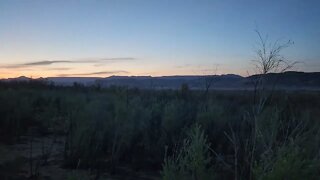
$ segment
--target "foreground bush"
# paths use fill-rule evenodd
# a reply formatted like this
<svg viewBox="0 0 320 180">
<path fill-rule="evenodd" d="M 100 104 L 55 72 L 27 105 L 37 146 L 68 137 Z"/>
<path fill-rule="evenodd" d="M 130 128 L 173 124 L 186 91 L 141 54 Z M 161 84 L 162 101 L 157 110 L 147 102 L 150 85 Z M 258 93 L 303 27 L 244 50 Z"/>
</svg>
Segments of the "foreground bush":
<svg viewBox="0 0 320 180">
<path fill-rule="evenodd" d="M 12 87 L 0 87 L 0 142 L 6 144 L 13 144 L 22 140 L 29 135 L 30 128 L 35 130 L 34 136 L 42 137 L 46 136 L 57 137 L 63 140 L 63 147 L 61 167 L 72 168 L 90 169 L 99 176 L 102 171 L 120 175 L 123 169 L 130 169 L 137 172 L 144 171 L 162 172 L 163 179 L 273 179 L 300 178 L 315 179 L 319 177 L 320 147 L 320 95 L 318 91 L 308 92 L 274 92 L 272 98 L 268 98 L 262 108 L 256 108 L 252 101 L 252 91 L 210 91 L 206 94 L 207 100 L 203 103 L 203 92 L 186 89 L 176 90 L 140 90 L 115 87 L 99 90 L 89 87 L 32 87 L 28 86 Z"/>
<path fill-rule="evenodd" d="M 196 125 L 189 131 L 188 136 L 183 142 L 180 148 L 175 151 L 172 156 L 165 157 L 163 166 L 162 175 L 164 180 L 172 180 L 174 179 L 179 180 L 179 179 L 205 180 L 214 179 L 214 174 L 213 169 L 214 168 L 210 167 L 212 159 L 209 149 L 210 149 L 210 145 L 207 140 L 207 138 L 204 133 L 200 126 Z"/>
</svg>

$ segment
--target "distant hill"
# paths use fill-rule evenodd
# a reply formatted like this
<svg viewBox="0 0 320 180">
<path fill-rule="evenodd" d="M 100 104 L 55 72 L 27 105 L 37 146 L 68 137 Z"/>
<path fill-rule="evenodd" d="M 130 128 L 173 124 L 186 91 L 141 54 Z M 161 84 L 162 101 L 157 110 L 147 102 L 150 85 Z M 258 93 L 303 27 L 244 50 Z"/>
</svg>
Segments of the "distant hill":
<svg viewBox="0 0 320 180">
<path fill-rule="evenodd" d="M 14 78 L 2 79 L 2 81 L 8 81 L 6 82 L 13 81 L 27 81 L 32 80 L 34 79 L 23 76 L 19 76 L 21 77 Z"/>
<path fill-rule="evenodd" d="M 304 72 L 288 71 L 289 72 L 279 73 L 271 73 L 264 75 L 263 79 L 268 86 L 274 86 L 274 84 L 277 88 L 281 88 L 302 89 L 307 89 L 314 88 L 319 89 L 320 87 L 320 72 L 314 72 L 308 73 Z M 263 75 L 254 75 L 246 78 L 246 80 L 243 84 L 250 84 L 249 82 L 257 78 L 259 78 Z"/>
<path fill-rule="evenodd" d="M 212 80 L 212 89 L 251 89 L 253 86 L 253 81 L 259 78 L 262 78 L 267 86 L 271 87 L 275 86 L 282 89 L 320 89 L 320 72 L 302 72 L 288 71 L 290 72 L 278 73 L 271 73 L 264 75 L 255 75 L 247 77 L 243 77 L 238 75 L 232 74 L 221 75 L 203 76 L 163 76 L 159 77 L 145 76 L 113 76 L 104 78 L 88 77 L 54 77 L 33 79 L 22 76 L 17 78 L 4 79 L 1 81 L 22 81 L 39 80 L 48 82 L 52 82 L 57 85 L 68 86 L 72 86 L 76 82 L 86 86 L 95 85 L 100 85 L 101 87 L 120 86 L 126 86 L 131 88 L 154 89 L 176 89 L 180 88 L 182 84 L 187 84 L 192 89 L 201 89 L 205 88 L 205 81 L 209 79 Z"/>
<path fill-rule="evenodd" d="M 95 84 L 96 80 L 100 79 L 99 78 L 93 77 L 50 77 L 45 79 L 48 81 L 54 82 L 57 85 L 69 86 L 74 84 L 75 83 L 80 83 L 84 85 L 91 85 Z"/>
<path fill-rule="evenodd" d="M 187 84 L 192 89 L 200 89 L 204 88 L 205 82 L 205 78 L 212 78 L 213 84 L 215 84 L 215 87 L 232 87 L 243 79 L 243 77 L 236 75 L 217 75 L 213 76 L 165 76 L 159 77 L 143 76 L 144 77 L 137 76 L 114 76 L 106 78 L 97 79 L 97 83 L 104 87 L 115 86 L 123 86 L 143 88 L 167 89 L 176 89 L 180 88 L 182 84 Z"/>
<path fill-rule="evenodd" d="M 96 80 L 96 84 L 97 83 L 104 87 L 114 86 L 123 86 L 143 88 L 168 89 L 175 89 L 180 88 L 182 84 L 187 84 L 192 89 L 203 89 L 205 85 L 206 78 L 212 78 L 212 89 L 251 89 L 253 86 L 253 82 L 258 78 L 262 78 L 265 82 L 266 86 L 271 87 L 275 86 L 276 88 L 287 89 L 320 89 L 320 72 L 307 73 L 303 72 L 298 72 L 290 71 L 292 72 L 278 73 L 272 73 L 264 75 L 255 75 L 247 77 L 243 77 L 238 75 L 232 74 L 208 76 L 168 76 L 158 77 L 142 76 L 144 77 L 136 76 L 114 76 L 106 78 L 101 78 Z"/>
</svg>

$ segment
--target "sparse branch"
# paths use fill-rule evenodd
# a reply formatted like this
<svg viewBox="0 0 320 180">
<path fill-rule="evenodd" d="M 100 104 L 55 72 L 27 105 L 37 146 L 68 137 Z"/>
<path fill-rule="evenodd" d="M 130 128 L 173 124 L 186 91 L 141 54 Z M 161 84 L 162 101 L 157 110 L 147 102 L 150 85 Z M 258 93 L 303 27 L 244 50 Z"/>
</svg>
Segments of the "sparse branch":
<svg viewBox="0 0 320 180">
<path fill-rule="evenodd" d="M 255 30 L 258 36 L 259 42 L 259 46 L 255 51 L 257 57 L 254 61 L 256 67 L 260 72 L 262 74 L 266 74 L 272 72 L 283 72 L 291 68 L 297 62 L 291 63 L 287 62 L 281 54 L 280 55 L 281 51 L 289 47 L 294 44 L 294 42 L 290 40 L 287 41 L 283 43 L 280 42 L 280 40 L 276 40 L 273 44 L 269 43 L 267 34 L 264 38 L 258 30 Z"/>
</svg>

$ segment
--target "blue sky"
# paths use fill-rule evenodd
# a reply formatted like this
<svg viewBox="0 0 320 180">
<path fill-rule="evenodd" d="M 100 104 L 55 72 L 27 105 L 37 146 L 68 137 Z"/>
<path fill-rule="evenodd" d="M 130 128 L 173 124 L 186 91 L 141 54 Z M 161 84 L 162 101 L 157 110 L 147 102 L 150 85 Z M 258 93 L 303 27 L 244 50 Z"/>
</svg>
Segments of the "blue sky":
<svg viewBox="0 0 320 180">
<path fill-rule="evenodd" d="M 95 0 L 88 1 L 42 0 L 0 0 L 0 77 L 11 77 L 23 75 L 37 77 L 58 76 L 62 75 L 69 76 L 75 75 L 80 76 L 141 75 L 151 75 L 155 76 L 166 75 L 203 74 L 218 66 L 218 74 L 233 73 L 245 75 L 248 70 L 252 69 L 253 50 L 257 41 L 257 37 L 254 31 L 257 27 L 263 34 L 268 34 L 271 40 L 281 39 L 285 40 L 290 39 L 296 43 L 282 52 L 288 60 L 304 62 L 297 66 L 295 70 L 306 71 L 320 71 L 320 1 L 316 0 L 218 0 Z"/>
</svg>

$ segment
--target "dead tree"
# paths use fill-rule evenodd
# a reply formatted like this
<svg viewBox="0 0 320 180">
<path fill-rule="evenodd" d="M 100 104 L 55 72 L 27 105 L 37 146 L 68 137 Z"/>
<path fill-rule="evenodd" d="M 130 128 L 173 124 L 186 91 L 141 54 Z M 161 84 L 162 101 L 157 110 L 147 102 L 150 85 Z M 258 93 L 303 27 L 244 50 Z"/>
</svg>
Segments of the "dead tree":
<svg viewBox="0 0 320 180">
<path fill-rule="evenodd" d="M 254 62 L 256 69 L 256 73 L 253 77 L 253 105 L 251 119 L 252 120 L 251 147 L 249 151 L 250 153 L 250 179 L 252 179 L 252 173 L 253 167 L 255 160 L 256 146 L 258 135 L 261 134 L 260 128 L 258 122 L 258 117 L 262 112 L 265 108 L 266 103 L 271 97 L 273 93 L 279 78 L 277 78 L 272 82 L 271 87 L 268 88 L 269 85 L 266 80 L 268 73 L 282 73 L 292 68 L 297 62 L 291 63 L 284 58 L 281 54 L 282 51 L 287 48 L 294 44 L 294 42 L 290 40 L 284 42 L 279 40 L 273 42 L 269 42 L 268 35 L 263 36 L 258 30 L 255 30 L 258 36 L 258 46 L 255 50 L 256 57 Z"/>
</svg>

